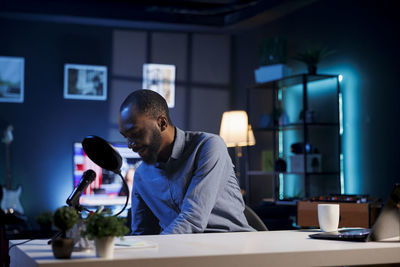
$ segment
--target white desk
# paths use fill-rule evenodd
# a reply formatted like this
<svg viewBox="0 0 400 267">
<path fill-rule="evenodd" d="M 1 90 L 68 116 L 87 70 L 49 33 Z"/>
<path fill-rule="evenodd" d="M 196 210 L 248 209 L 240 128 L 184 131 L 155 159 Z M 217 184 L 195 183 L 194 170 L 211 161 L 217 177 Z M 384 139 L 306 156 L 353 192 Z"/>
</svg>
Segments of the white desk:
<svg viewBox="0 0 400 267">
<path fill-rule="evenodd" d="M 127 248 L 116 248 L 114 260 L 106 260 L 95 257 L 94 252 L 73 252 L 71 260 L 57 260 L 53 257 L 51 249 L 46 240 L 38 240 L 14 247 L 10 251 L 11 267 L 20 266 L 26 267 L 33 266 L 55 266 L 59 267 L 68 266 L 100 267 L 105 266 L 161 266 L 165 267 L 188 266 L 192 267 L 203 266 L 211 267 L 236 266 L 321 266 L 354 265 L 388 263 L 400 263 L 400 242 L 354 242 L 319 240 L 315 240 L 308 237 L 311 231 L 271 231 L 267 232 L 237 233 L 223 233 L 155 236 L 143 236 L 139 238 L 159 244 L 156 248 L 137 249 Z M 9 245 L 20 242 L 22 240 L 13 240 Z"/>
</svg>

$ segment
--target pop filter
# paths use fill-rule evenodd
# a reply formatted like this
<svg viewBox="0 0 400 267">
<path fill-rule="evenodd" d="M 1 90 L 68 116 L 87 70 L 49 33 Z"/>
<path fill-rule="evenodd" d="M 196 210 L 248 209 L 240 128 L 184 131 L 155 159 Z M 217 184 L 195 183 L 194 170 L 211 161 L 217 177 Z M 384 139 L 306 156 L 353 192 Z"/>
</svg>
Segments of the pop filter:
<svg viewBox="0 0 400 267">
<path fill-rule="evenodd" d="M 112 145 L 105 140 L 100 137 L 92 135 L 89 135 L 83 139 L 82 144 L 83 149 L 87 156 L 96 164 L 100 167 L 107 170 L 111 171 L 117 174 L 121 177 L 125 191 L 129 193 L 129 189 L 127 184 L 121 173 L 122 159 L 121 155 L 116 151 Z M 124 207 L 116 214 L 114 216 L 121 214 L 125 209 L 128 203 L 129 194 L 127 194 L 126 201 Z"/>
<path fill-rule="evenodd" d="M 83 149 L 88 157 L 95 163 L 102 168 L 111 171 L 118 174 L 122 165 L 122 158 L 120 154 L 105 140 L 100 137 L 92 135 L 90 135 L 83 139 L 82 144 Z"/>
</svg>

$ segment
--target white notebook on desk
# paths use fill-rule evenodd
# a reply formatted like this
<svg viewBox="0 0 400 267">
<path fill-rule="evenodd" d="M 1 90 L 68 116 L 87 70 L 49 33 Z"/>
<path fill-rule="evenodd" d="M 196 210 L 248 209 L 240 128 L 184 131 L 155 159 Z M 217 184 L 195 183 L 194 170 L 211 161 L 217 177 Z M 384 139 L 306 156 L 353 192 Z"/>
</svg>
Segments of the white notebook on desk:
<svg viewBox="0 0 400 267">
<path fill-rule="evenodd" d="M 154 248 L 158 247 L 157 243 L 146 241 L 140 238 L 136 237 L 132 238 L 128 238 L 130 239 L 124 238 L 120 238 L 115 240 L 115 248 Z"/>
</svg>

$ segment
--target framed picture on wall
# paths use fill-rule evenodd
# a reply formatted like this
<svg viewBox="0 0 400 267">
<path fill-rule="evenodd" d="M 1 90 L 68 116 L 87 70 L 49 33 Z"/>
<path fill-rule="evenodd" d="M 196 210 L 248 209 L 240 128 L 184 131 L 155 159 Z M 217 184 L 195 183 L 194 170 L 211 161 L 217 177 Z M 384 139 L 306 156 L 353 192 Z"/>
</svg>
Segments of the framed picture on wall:
<svg viewBox="0 0 400 267">
<path fill-rule="evenodd" d="M 20 57 L 12 57 L 0 56 L 0 102 L 7 102 L 24 103 L 24 58 Z"/>
<path fill-rule="evenodd" d="M 97 100 L 107 100 L 107 67 L 105 66 L 86 65 L 76 64 L 65 64 L 64 69 L 64 98 L 69 99 Z"/>
<path fill-rule="evenodd" d="M 142 89 L 149 89 L 157 92 L 165 98 L 169 108 L 173 108 L 175 104 L 175 65 L 157 64 L 143 64 L 143 78 Z"/>
</svg>

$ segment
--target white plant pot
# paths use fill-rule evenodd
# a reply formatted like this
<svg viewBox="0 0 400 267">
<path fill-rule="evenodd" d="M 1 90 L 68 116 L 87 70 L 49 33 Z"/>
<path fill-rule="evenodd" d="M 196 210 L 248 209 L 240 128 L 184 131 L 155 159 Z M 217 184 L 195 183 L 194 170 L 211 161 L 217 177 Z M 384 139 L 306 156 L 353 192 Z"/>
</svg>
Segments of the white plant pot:
<svg viewBox="0 0 400 267">
<path fill-rule="evenodd" d="M 95 238 L 96 255 L 97 257 L 106 258 L 112 259 L 114 256 L 114 238 L 112 235 L 111 237 Z"/>
</svg>

